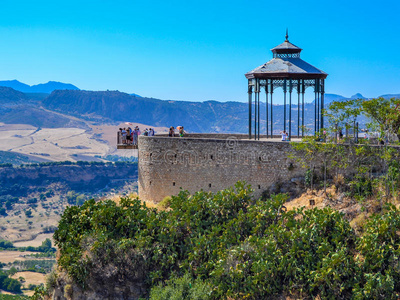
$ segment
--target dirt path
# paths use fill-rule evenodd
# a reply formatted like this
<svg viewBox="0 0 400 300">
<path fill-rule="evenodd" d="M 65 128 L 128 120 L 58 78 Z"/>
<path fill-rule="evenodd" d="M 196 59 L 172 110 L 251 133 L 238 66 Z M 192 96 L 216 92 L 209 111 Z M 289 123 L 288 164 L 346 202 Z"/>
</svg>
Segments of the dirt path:
<svg viewBox="0 0 400 300">
<path fill-rule="evenodd" d="M 15 247 L 24 247 L 31 246 L 36 247 L 41 246 L 42 242 L 46 239 L 48 238 L 52 240 L 53 233 L 49 233 L 47 234 L 39 234 L 35 239 L 26 241 L 15 242 L 13 243 Z M 53 244 L 53 241 L 52 242 Z"/>
</svg>

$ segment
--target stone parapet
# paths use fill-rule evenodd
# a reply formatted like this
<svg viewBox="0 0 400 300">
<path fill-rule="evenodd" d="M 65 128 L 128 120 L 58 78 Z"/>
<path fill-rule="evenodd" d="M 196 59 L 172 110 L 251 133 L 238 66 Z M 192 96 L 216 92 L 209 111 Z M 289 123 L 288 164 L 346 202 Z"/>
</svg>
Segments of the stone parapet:
<svg viewBox="0 0 400 300">
<path fill-rule="evenodd" d="M 275 182 L 287 182 L 291 179 L 304 173 L 304 169 L 297 166 L 295 161 L 287 156 L 291 151 L 291 145 L 287 142 L 257 141 L 244 139 L 245 135 L 209 135 L 198 135 L 194 137 L 187 136 L 183 138 L 171 138 L 163 136 L 148 137 L 144 136 L 139 136 L 139 195 L 142 200 L 148 200 L 156 202 L 160 202 L 164 197 L 178 194 L 181 189 L 186 190 L 192 193 L 202 190 L 215 192 L 234 185 L 238 181 L 246 181 L 255 191 L 255 196 L 259 196 Z"/>
</svg>

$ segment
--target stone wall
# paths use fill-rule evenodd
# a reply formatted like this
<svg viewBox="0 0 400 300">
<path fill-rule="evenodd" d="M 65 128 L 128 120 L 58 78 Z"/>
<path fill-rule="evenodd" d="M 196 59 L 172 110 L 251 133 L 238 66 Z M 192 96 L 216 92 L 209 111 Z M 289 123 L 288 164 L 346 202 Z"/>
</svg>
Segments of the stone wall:
<svg viewBox="0 0 400 300">
<path fill-rule="evenodd" d="M 287 142 L 243 140 L 246 135 L 239 136 L 233 135 L 213 135 L 202 138 L 197 137 L 173 138 L 161 136 L 147 137 L 139 136 L 139 195 L 141 199 L 159 202 L 166 196 L 178 194 L 181 188 L 192 193 L 201 190 L 215 192 L 233 185 L 240 180 L 251 184 L 257 197 L 276 182 L 285 182 L 304 173 L 304 169 L 297 165 L 293 159 L 288 158 L 288 154 L 291 150 L 291 145 Z"/>
</svg>

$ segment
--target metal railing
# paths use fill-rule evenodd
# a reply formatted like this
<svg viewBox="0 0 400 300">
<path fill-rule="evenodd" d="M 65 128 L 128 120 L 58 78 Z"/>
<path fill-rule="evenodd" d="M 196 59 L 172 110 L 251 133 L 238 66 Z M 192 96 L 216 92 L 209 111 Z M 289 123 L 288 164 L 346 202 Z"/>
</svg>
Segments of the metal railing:
<svg viewBox="0 0 400 300">
<path fill-rule="evenodd" d="M 122 131 L 118 131 L 117 134 L 117 145 L 120 146 L 137 146 L 138 144 L 138 135 L 133 135 L 129 138 L 125 135 L 124 137 L 121 132 Z"/>
</svg>

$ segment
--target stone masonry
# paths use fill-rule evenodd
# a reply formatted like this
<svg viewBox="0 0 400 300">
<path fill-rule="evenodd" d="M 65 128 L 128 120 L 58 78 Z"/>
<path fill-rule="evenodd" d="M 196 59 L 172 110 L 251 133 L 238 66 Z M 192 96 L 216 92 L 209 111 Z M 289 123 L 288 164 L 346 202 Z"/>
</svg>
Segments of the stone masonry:
<svg viewBox="0 0 400 300">
<path fill-rule="evenodd" d="M 245 139 L 246 135 L 194 135 L 182 138 L 177 137 L 157 136 L 149 137 L 139 136 L 139 195 L 141 199 L 159 202 L 166 196 L 177 195 L 181 189 L 186 190 L 192 193 L 202 190 L 215 192 L 234 185 L 238 181 L 245 181 L 253 187 L 255 196 L 260 196 L 262 192 L 277 182 L 286 182 L 295 177 L 304 174 L 304 170 L 288 157 L 291 147 L 288 142 L 268 141 L 257 141 Z"/>
</svg>

